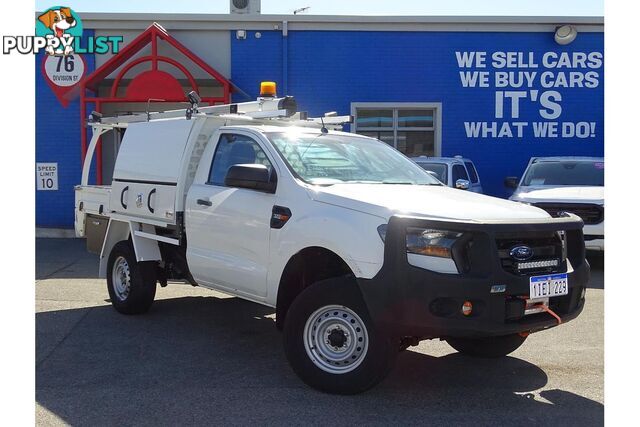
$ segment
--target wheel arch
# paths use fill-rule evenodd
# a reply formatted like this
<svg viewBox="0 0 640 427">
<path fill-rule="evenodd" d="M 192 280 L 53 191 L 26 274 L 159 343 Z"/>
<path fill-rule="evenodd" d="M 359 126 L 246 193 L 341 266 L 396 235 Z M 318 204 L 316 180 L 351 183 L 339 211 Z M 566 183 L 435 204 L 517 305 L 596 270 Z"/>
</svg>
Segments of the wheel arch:
<svg viewBox="0 0 640 427">
<path fill-rule="evenodd" d="M 111 218 L 106 231 L 100 256 L 99 273 L 99 278 L 106 278 L 107 265 L 109 256 L 114 246 L 120 241 L 131 240 L 137 262 L 148 261 L 160 261 L 162 258 L 157 241 L 137 235 L 133 230 L 140 229 L 146 233 L 155 234 L 155 229 L 149 225 L 136 222 L 126 221 L 122 221 Z"/>
<path fill-rule="evenodd" d="M 290 257 L 284 269 L 279 282 L 276 304 L 276 325 L 278 329 L 282 329 L 289 308 L 295 299 L 306 287 L 320 280 L 336 277 L 350 277 L 355 281 L 355 275 L 351 267 L 342 257 L 332 250 L 319 246 L 310 246 L 302 249 Z"/>
</svg>

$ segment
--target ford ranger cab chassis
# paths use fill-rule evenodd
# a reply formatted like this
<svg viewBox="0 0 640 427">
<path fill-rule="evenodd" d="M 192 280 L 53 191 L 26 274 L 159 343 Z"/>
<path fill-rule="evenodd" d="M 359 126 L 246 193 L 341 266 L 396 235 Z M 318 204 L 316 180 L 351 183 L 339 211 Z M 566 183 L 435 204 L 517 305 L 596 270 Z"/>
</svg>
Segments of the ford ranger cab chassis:
<svg viewBox="0 0 640 427">
<path fill-rule="evenodd" d="M 519 348 L 530 334 L 570 321 L 581 313 L 590 269 L 585 257 L 582 219 L 569 213 L 556 218 L 536 207 L 448 188 L 400 153 L 378 140 L 337 130 L 349 118 L 328 116 L 313 120 L 298 111 L 293 98 L 260 97 L 256 102 L 199 108 L 193 94 L 188 110 L 104 118 L 94 115 L 89 123 L 93 130 L 80 185 L 76 187 L 75 224 L 77 236 L 87 238 L 87 247 L 100 255 L 99 275 L 105 278 L 113 308 L 124 314 L 144 313 L 152 306 L 157 285 L 182 282 L 209 288 L 275 308 L 277 327 L 282 330 L 286 355 L 294 371 L 309 385 L 325 392 L 348 394 L 362 392 L 380 382 L 391 369 L 398 352 L 425 339 L 444 339 L 457 351 L 478 357 L 501 357 Z M 110 186 L 88 185 L 91 159 L 100 135 L 113 129 L 125 130 Z"/>
</svg>

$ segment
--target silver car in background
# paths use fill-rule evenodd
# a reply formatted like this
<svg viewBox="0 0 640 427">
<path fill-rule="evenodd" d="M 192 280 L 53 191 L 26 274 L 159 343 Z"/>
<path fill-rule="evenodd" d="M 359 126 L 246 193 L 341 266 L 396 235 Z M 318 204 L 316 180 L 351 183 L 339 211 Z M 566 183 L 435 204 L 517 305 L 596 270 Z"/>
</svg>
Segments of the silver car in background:
<svg viewBox="0 0 640 427">
<path fill-rule="evenodd" d="M 410 158 L 416 163 L 447 186 L 454 188 L 463 189 L 482 194 L 483 191 L 478 173 L 472 161 L 461 156 L 449 157 L 436 157 L 421 156 Z"/>
</svg>

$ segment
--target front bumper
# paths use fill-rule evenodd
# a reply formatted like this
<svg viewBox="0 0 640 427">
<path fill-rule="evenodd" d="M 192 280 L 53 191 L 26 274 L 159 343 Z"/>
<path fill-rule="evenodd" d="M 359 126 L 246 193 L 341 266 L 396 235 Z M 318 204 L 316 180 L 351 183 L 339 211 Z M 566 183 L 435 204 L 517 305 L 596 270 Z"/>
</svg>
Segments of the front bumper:
<svg viewBox="0 0 640 427">
<path fill-rule="evenodd" d="M 576 215 L 533 222 L 508 224 L 440 221 L 398 216 L 391 217 L 386 231 L 384 265 L 373 279 L 358 279 L 359 287 L 373 320 L 378 327 L 396 336 L 416 336 L 422 338 L 495 336 L 523 332 L 533 332 L 556 326 L 559 322 L 547 312 L 524 315 L 524 299 L 529 293 L 529 275 L 515 274 L 504 269 L 498 254 L 496 236 L 501 233 L 532 233 L 565 230 L 567 237 L 567 266 L 569 293 L 565 296 L 551 298 L 548 306 L 566 322 L 579 315 L 584 305 L 583 291 L 590 277 L 590 267 L 585 258 L 585 250 L 582 232 L 583 223 Z M 406 247 L 406 227 L 433 228 L 469 232 L 474 235 L 474 247 L 468 272 L 459 274 L 443 274 L 412 266 L 407 262 Z M 473 311 L 471 316 L 463 316 L 460 309 L 465 301 L 472 301 Z M 505 293 L 490 293 L 492 285 L 506 285 Z"/>
<path fill-rule="evenodd" d="M 585 224 L 583 231 L 584 235 L 586 249 L 591 250 L 604 251 L 604 221 L 598 224 Z"/>
<path fill-rule="evenodd" d="M 604 238 L 597 238 L 593 239 L 588 239 L 590 240 L 585 239 L 585 246 L 587 250 L 602 251 L 600 252 L 604 251 L 605 243 L 605 242 Z"/>
</svg>

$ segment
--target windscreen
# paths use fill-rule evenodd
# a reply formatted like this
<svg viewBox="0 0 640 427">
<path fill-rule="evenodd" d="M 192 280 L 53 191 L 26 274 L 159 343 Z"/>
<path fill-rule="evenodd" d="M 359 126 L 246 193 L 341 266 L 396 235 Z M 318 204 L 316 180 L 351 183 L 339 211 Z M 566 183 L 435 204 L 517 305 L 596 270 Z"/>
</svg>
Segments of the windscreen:
<svg viewBox="0 0 640 427">
<path fill-rule="evenodd" d="M 541 161 L 543 162 L 534 163 L 529 167 L 523 180 L 523 185 L 528 186 L 559 186 L 563 185 L 570 186 L 604 186 L 604 162 L 600 161 Z"/>
<path fill-rule="evenodd" d="M 442 183 L 447 184 L 447 164 L 431 163 L 424 163 L 420 162 L 419 166 L 428 171 L 433 172 L 436 176 Z"/>
<path fill-rule="evenodd" d="M 340 183 L 369 183 L 431 185 L 441 185 L 438 181 L 398 151 L 386 144 L 372 138 L 319 133 L 276 132 L 266 134 L 293 173 L 305 182 L 320 185 L 330 185 Z"/>
</svg>

